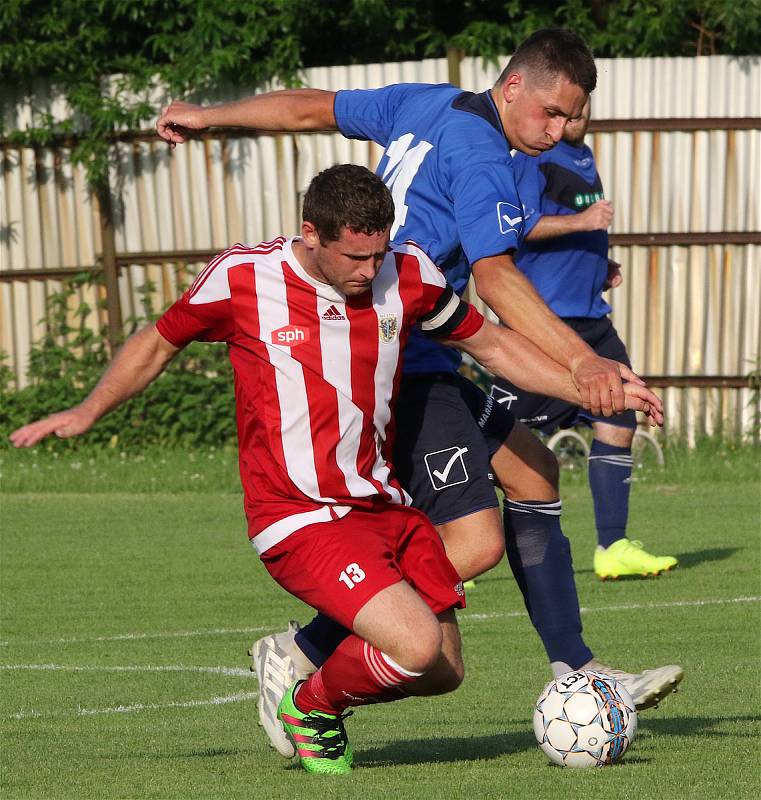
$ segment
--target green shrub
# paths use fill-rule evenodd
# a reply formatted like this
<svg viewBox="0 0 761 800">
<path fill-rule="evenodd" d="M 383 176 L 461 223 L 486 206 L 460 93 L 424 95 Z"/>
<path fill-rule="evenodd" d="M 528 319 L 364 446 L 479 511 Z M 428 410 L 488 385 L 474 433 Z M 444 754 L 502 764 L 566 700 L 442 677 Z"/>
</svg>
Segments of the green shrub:
<svg viewBox="0 0 761 800">
<path fill-rule="evenodd" d="M 49 439 L 47 444 L 55 450 L 85 446 L 140 447 L 147 445 L 222 445 L 235 439 L 235 420 L 232 370 L 225 345 L 193 343 L 179 353 L 160 377 L 143 392 L 104 417 L 84 436 L 68 440 Z M 87 275 L 67 282 L 61 291 L 49 297 L 44 321 L 46 332 L 42 340 L 35 345 L 30 355 L 27 386 L 16 391 L 11 370 L 0 365 L 0 447 L 9 447 L 8 435 L 19 426 L 81 402 L 103 373 L 110 359 L 104 328 L 95 334 L 86 323 L 93 309 L 83 303 L 74 311 L 74 325 L 70 324 L 70 302 L 80 285 L 90 280 Z M 148 299 L 153 287 L 147 283 L 142 286 L 144 316 L 127 322 L 132 331 L 155 318 Z"/>
</svg>

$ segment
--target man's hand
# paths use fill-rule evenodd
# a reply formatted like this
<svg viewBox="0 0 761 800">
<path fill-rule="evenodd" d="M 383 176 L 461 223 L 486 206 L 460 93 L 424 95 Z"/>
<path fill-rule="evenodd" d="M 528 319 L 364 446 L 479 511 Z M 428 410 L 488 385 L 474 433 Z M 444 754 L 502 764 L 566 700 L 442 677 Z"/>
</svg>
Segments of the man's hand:
<svg viewBox="0 0 761 800">
<path fill-rule="evenodd" d="M 642 412 L 647 415 L 648 424 L 654 427 L 663 425 L 663 407 L 661 398 L 655 394 L 645 386 L 631 382 L 627 382 L 624 386 L 626 409 L 629 409 Z"/>
<path fill-rule="evenodd" d="M 644 386 L 644 381 L 630 369 L 621 363 L 598 356 L 592 353 L 571 366 L 572 378 L 582 398 L 582 406 L 596 416 L 610 416 L 626 409 L 623 380 Z"/>
<path fill-rule="evenodd" d="M 584 211 L 575 215 L 576 221 L 579 230 L 589 231 L 600 230 L 605 230 L 611 225 L 614 213 L 613 208 L 613 204 L 607 200 L 599 200 Z"/>
<path fill-rule="evenodd" d="M 621 272 L 621 264 L 610 258 L 608 260 L 608 269 L 607 278 L 603 288 L 603 290 L 607 290 L 616 288 L 622 284 L 623 280 Z"/>
<path fill-rule="evenodd" d="M 16 430 L 9 437 L 15 447 L 32 447 L 45 437 L 53 433 L 59 438 L 69 438 L 83 433 L 90 429 L 95 420 L 93 416 L 80 406 L 76 406 L 70 409 L 52 414 L 48 417 L 26 425 Z"/>
<path fill-rule="evenodd" d="M 182 101 L 173 101 L 168 107 L 164 108 L 156 124 L 156 129 L 159 136 L 169 143 L 172 148 L 186 141 L 188 136 L 188 131 L 203 131 L 208 127 L 203 118 L 204 110 L 202 106 Z"/>
</svg>

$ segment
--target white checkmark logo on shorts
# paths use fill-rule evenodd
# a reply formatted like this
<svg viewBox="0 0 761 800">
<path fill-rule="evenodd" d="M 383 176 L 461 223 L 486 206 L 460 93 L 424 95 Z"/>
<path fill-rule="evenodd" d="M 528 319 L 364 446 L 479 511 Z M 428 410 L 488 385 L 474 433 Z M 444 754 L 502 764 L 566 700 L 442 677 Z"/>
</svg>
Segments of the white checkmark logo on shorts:
<svg viewBox="0 0 761 800">
<path fill-rule="evenodd" d="M 441 482 L 445 483 L 453 466 L 458 458 L 468 452 L 468 448 L 460 448 L 456 448 L 454 453 L 444 467 L 443 471 L 433 469 L 433 473 Z"/>
<path fill-rule="evenodd" d="M 467 447 L 457 446 L 426 454 L 425 461 L 434 490 L 439 490 L 449 486 L 467 482 L 468 477 L 463 458 L 468 451 Z"/>
</svg>

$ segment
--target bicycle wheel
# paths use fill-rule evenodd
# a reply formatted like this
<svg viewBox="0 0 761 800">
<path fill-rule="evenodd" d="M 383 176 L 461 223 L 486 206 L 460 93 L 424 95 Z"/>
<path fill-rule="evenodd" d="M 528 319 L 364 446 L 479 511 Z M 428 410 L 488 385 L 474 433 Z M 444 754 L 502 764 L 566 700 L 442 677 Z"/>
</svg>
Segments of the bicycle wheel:
<svg viewBox="0 0 761 800">
<path fill-rule="evenodd" d="M 582 470 L 586 469 L 590 448 L 585 438 L 577 432 L 572 430 L 561 430 L 552 435 L 547 443 L 548 448 L 555 454 L 561 468 L 573 470 Z"/>
<path fill-rule="evenodd" d="M 656 438 L 651 434 L 638 428 L 635 432 L 632 447 L 633 469 L 655 467 L 664 468 L 665 462 L 662 448 Z"/>
</svg>

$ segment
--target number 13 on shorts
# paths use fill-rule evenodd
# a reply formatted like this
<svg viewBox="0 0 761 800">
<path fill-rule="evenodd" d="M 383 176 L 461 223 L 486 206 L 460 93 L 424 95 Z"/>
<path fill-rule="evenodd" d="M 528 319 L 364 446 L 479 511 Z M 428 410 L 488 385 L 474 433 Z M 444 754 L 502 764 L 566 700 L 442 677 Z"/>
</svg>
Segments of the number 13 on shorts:
<svg viewBox="0 0 761 800">
<path fill-rule="evenodd" d="M 361 582 L 365 579 L 366 575 L 365 573 L 357 563 L 352 563 L 346 566 L 345 570 L 340 573 L 338 580 L 346 585 L 349 589 L 353 589 L 356 584 Z"/>
</svg>

